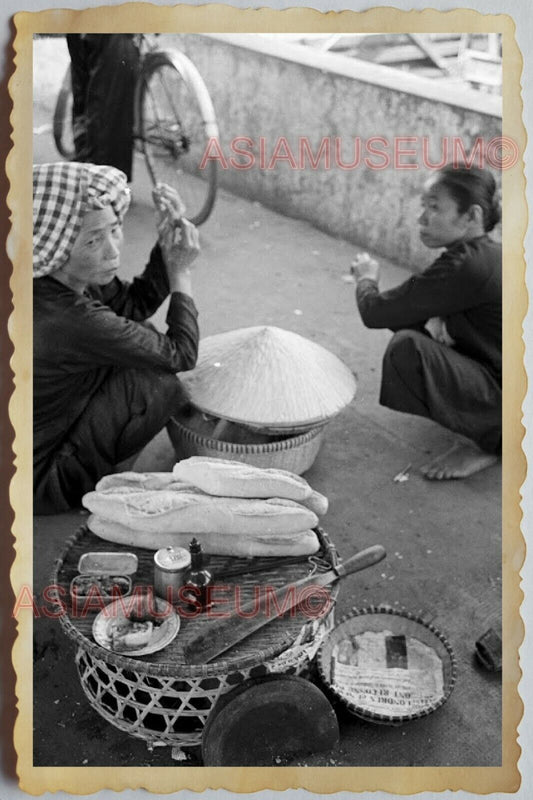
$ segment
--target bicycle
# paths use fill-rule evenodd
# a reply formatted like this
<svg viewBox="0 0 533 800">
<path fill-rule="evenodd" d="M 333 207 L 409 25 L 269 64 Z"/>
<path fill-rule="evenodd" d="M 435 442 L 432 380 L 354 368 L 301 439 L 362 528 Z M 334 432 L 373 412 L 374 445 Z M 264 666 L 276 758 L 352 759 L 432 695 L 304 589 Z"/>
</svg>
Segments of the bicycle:
<svg viewBox="0 0 533 800">
<path fill-rule="evenodd" d="M 154 185 L 162 181 L 171 185 L 179 191 L 187 210 L 187 218 L 195 225 L 201 224 L 209 217 L 215 201 L 217 186 L 217 166 L 215 160 L 209 160 L 203 169 L 199 169 L 210 140 L 218 138 L 218 128 L 212 102 L 202 77 L 190 59 L 183 53 L 175 49 L 163 50 L 145 34 L 139 34 L 137 39 L 140 55 L 140 72 L 135 89 L 135 108 L 134 139 L 136 148 L 143 154 L 150 177 Z M 62 82 L 53 115 L 53 137 L 59 153 L 66 159 L 74 158 L 74 140 L 72 130 L 72 89 L 69 65 Z"/>
</svg>

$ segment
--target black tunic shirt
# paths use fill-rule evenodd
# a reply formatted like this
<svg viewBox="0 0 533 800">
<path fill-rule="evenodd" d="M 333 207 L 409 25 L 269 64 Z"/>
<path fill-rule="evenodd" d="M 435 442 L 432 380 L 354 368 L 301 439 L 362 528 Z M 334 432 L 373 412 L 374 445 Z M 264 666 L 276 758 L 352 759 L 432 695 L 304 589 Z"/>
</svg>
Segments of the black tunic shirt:
<svg viewBox="0 0 533 800">
<path fill-rule="evenodd" d="M 174 372 L 192 369 L 196 363 L 199 337 L 196 306 L 190 297 L 178 292 L 172 293 L 166 320 L 168 327 L 166 335 L 143 323 L 154 314 L 170 291 L 160 248 L 156 246 L 152 251 L 149 262 L 144 272 L 131 283 L 121 281 L 117 278 L 104 287 L 91 286 L 82 296 L 50 276 L 34 280 L 33 310 L 34 366 L 34 460 L 41 463 L 60 443 L 67 431 L 82 414 L 91 398 L 115 368 L 159 369 Z"/>
<path fill-rule="evenodd" d="M 456 350 L 485 365 L 501 384 L 502 366 L 502 316 L 501 245 L 486 235 L 454 244 L 447 249 L 421 274 L 413 275 L 400 285 L 388 291 L 380 292 L 375 281 L 367 279 L 358 281 L 356 292 L 357 304 L 364 324 L 370 328 L 389 328 L 394 331 L 409 327 L 422 329 L 425 322 L 432 317 L 440 317 L 445 320 L 447 331 L 454 341 Z"/>
</svg>

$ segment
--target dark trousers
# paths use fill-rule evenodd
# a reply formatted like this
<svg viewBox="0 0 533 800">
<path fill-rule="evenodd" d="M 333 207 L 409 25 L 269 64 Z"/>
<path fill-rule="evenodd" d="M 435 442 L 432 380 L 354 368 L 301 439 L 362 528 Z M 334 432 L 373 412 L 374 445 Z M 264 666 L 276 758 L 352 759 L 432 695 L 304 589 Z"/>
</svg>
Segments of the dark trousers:
<svg viewBox="0 0 533 800">
<path fill-rule="evenodd" d="M 34 486 L 34 514 L 55 513 L 79 506 L 83 494 L 94 489 L 96 482 L 105 475 L 113 472 L 116 465 L 136 454 L 160 431 L 185 400 L 185 393 L 175 374 L 159 371 L 124 369 L 116 370 L 91 399 L 84 412 L 72 428 L 44 470 L 40 470 Z"/>
<path fill-rule="evenodd" d="M 434 341 L 431 337 L 413 330 L 401 330 L 393 336 L 384 355 L 380 403 L 389 408 L 429 418 L 449 429 L 473 440 L 484 450 L 491 453 L 500 453 L 502 428 L 501 386 L 485 366 L 451 348 Z"/>
<path fill-rule="evenodd" d="M 111 165 L 125 172 L 130 182 L 132 176 L 134 111 L 135 84 L 139 73 L 139 53 L 131 34 L 70 34 L 66 37 L 71 60 L 73 99 L 73 125 L 76 160 L 103 165 Z"/>
</svg>

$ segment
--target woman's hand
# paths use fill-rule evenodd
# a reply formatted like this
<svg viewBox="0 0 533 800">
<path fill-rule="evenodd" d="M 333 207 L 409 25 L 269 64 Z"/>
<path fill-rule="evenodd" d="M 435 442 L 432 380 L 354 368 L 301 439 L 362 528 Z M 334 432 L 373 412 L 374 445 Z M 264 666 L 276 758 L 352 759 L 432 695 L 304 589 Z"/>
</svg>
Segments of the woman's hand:
<svg viewBox="0 0 533 800">
<path fill-rule="evenodd" d="M 185 215 L 186 211 L 186 207 L 178 193 L 174 188 L 164 183 L 158 183 L 152 191 L 152 195 L 156 210 L 158 232 L 167 227 L 171 227 L 181 220 Z"/>
<path fill-rule="evenodd" d="M 379 262 L 374 259 L 367 253 L 362 253 L 357 255 L 351 265 L 351 271 L 356 280 L 367 279 L 378 281 L 380 272 L 380 267 Z"/>
<path fill-rule="evenodd" d="M 455 341 L 450 336 L 447 329 L 445 321 L 439 317 L 435 317 L 428 319 L 424 326 L 426 330 L 433 339 L 441 344 L 452 348 L 455 344 Z"/>
<path fill-rule="evenodd" d="M 158 238 L 166 268 L 171 292 L 177 290 L 191 295 L 190 267 L 200 251 L 199 235 L 195 226 L 184 217 L 185 207 L 177 191 L 165 184 L 158 184 L 153 191 L 153 195 L 157 216 Z"/>
</svg>

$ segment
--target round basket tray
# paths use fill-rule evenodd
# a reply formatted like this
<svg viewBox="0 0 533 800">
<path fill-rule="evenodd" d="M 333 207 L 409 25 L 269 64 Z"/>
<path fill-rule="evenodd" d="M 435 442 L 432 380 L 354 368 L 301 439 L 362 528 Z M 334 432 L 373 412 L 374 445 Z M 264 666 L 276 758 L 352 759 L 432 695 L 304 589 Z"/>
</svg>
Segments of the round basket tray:
<svg viewBox="0 0 533 800">
<path fill-rule="evenodd" d="M 258 443 L 239 443 L 223 441 L 208 435 L 204 435 L 193 430 L 177 418 L 171 418 L 167 426 L 168 433 L 174 446 L 177 459 L 181 460 L 193 456 L 207 456 L 238 461 L 262 468 L 274 468 L 287 470 L 299 475 L 307 471 L 315 461 L 323 441 L 325 426 L 321 425 L 296 435 L 276 436 L 277 440 Z"/>
<path fill-rule="evenodd" d="M 432 625 L 406 611 L 383 606 L 355 609 L 338 623 L 320 647 L 317 658 L 319 673 L 325 684 L 354 715 L 373 722 L 391 725 L 397 725 L 426 716 L 444 704 L 453 690 L 456 680 L 456 662 L 452 649 L 445 636 Z"/>
<path fill-rule="evenodd" d="M 91 551 L 130 551 L 138 555 L 139 567 L 134 579 L 134 587 L 147 587 L 153 584 L 153 552 L 137 548 L 124 548 L 100 539 L 83 526 L 68 540 L 65 550 L 56 562 L 52 584 L 58 587 L 56 599 L 64 611 L 59 618 L 64 631 L 77 643 L 76 663 L 82 687 L 89 701 L 98 713 L 117 728 L 149 742 L 177 746 L 195 746 L 201 743 L 202 731 L 211 710 L 220 696 L 247 679 L 271 673 L 302 674 L 307 670 L 325 636 L 332 630 L 337 585 L 329 590 L 332 602 L 324 616 L 311 618 L 298 609 L 288 612 L 249 636 L 216 661 L 205 664 L 190 664 L 185 660 L 184 647 L 209 619 L 203 614 L 181 619 L 180 633 L 168 647 L 150 655 L 133 657 L 107 650 L 96 643 L 92 635 L 93 620 L 103 605 L 87 613 L 83 607 L 75 612 L 70 602 L 69 587 L 82 554 Z M 335 547 L 322 529 L 316 528 L 321 547 L 317 555 L 297 560 L 287 558 L 281 566 L 277 558 L 257 558 L 247 559 L 211 556 L 208 566 L 216 582 L 231 588 L 225 595 L 224 612 L 231 610 L 232 588 L 239 586 L 241 604 L 253 599 L 258 589 L 282 587 L 315 572 L 326 571 L 339 562 Z"/>
</svg>

